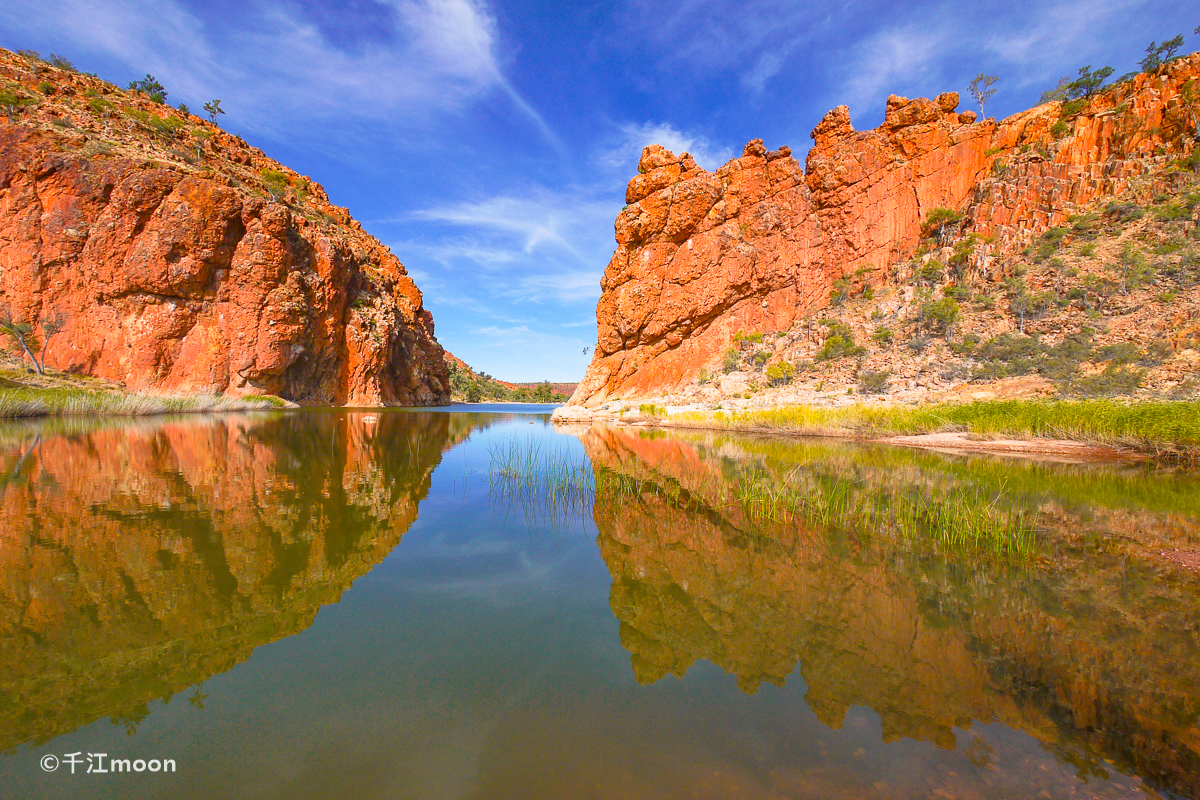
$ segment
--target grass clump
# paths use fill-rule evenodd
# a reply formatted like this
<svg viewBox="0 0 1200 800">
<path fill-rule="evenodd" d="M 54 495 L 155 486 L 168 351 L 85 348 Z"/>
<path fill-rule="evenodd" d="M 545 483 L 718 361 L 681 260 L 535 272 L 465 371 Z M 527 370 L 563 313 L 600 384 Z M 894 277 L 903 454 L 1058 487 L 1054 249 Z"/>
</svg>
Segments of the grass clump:
<svg viewBox="0 0 1200 800">
<path fill-rule="evenodd" d="M 525 441 L 510 439 L 489 448 L 488 479 L 492 501 L 513 511 L 520 510 L 532 527 L 539 527 L 543 522 L 557 523 L 581 521 L 590 515 L 596 489 L 594 472 L 586 458 L 580 459 L 565 447 L 549 445 L 536 439 Z"/>
<path fill-rule="evenodd" d="M 131 416 L 199 412 L 217 412 L 274 409 L 284 407 L 284 402 L 276 397 L 180 396 L 148 394 L 128 394 L 69 387 L 44 389 L 24 387 L 0 388 L 0 418 L 84 415 L 104 415 Z"/>
<path fill-rule="evenodd" d="M 1179 455 L 1191 459 L 1200 453 L 1200 401 L 1167 401 L 1128 403 L 1106 399 L 1081 400 L 1019 400 L 890 407 L 862 404 L 839 407 L 794 406 L 738 412 L 705 420 L 715 428 L 809 435 L 847 435 L 867 437 L 923 434 L 941 432 L 965 432 L 973 435 L 1063 439 L 1096 444 L 1129 447 L 1139 451 L 1166 456 Z"/>
</svg>

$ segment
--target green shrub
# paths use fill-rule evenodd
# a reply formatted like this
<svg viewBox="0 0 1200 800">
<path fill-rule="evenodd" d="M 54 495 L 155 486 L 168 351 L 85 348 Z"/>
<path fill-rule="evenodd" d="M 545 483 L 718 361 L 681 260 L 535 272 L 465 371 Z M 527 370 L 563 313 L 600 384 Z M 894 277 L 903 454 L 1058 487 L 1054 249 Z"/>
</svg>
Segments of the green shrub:
<svg viewBox="0 0 1200 800">
<path fill-rule="evenodd" d="M 926 285 L 932 285 L 940 281 L 944 274 L 944 266 L 938 261 L 932 258 L 920 267 L 916 274 L 916 279 L 918 283 Z"/>
<path fill-rule="evenodd" d="M 884 326 L 880 326 L 872 333 L 872 338 L 875 343 L 881 346 L 888 346 L 892 343 L 894 335 L 890 329 Z"/>
<path fill-rule="evenodd" d="M 920 307 L 919 314 L 919 319 L 928 330 L 949 335 L 960 316 L 960 306 L 952 297 L 944 297 L 936 301 L 927 302 Z"/>
<path fill-rule="evenodd" d="M 667 411 L 665 407 L 649 403 L 643 403 L 638 406 L 639 412 L 645 416 L 655 418 L 660 418 L 666 415 Z"/>
<path fill-rule="evenodd" d="M 763 366 L 770 358 L 770 353 L 763 351 L 757 351 L 752 358 L 752 362 L 757 366 Z"/>
<path fill-rule="evenodd" d="M 1043 353 L 1042 347 L 1035 337 L 1005 333 L 993 338 L 980 345 L 975 353 L 975 357 L 981 362 L 975 373 L 976 378 L 991 380 L 1004 377 L 1029 374 L 1037 370 Z"/>
<path fill-rule="evenodd" d="M 1100 373 L 1081 377 L 1074 381 L 1065 393 L 1082 397 L 1103 397 L 1133 394 L 1141 385 L 1145 374 L 1144 370 L 1110 364 Z"/>
<path fill-rule="evenodd" d="M 861 354 L 865 352 L 864 348 L 855 345 L 852 340 L 848 340 L 840 335 L 834 335 L 827 338 L 821 350 L 815 357 L 820 360 L 833 360 Z"/>
<path fill-rule="evenodd" d="M 1188 156 L 1177 159 L 1172 163 L 1179 169 L 1195 172 L 1200 172 L 1200 147 L 1196 147 Z"/>
<path fill-rule="evenodd" d="M 1064 239 L 1071 231 L 1062 227 L 1052 227 L 1040 236 L 1034 245 L 1032 255 L 1037 261 L 1044 261 L 1056 252 Z"/>
<path fill-rule="evenodd" d="M 957 355 L 971 355 L 981 340 L 977 334 L 965 334 L 960 341 L 948 343 L 950 350 Z"/>
<path fill-rule="evenodd" d="M 833 287 L 830 292 L 830 301 L 832 305 L 839 305 L 849 298 L 851 283 L 849 279 L 842 278 L 833 281 Z"/>
<path fill-rule="evenodd" d="M 1116 344 L 1108 345 L 1098 348 L 1095 352 L 1095 359 L 1100 362 L 1108 361 L 1115 365 L 1126 365 L 1139 361 L 1144 355 L 1140 349 L 1130 342 L 1121 342 Z"/>
<path fill-rule="evenodd" d="M 260 175 L 263 181 L 264 186 L 273 199 L 278 202 L 283 198 L 292 184 L 286 174 L 281 171 L 269 168 L 265 168 L 260 171 Z"/>
<path fill-rule="evenodd" d="M 937 207 L 930 210 L 923 224 L 922 231 L 923 236 L 930 237 L 936 236 L 940 241 L 944 241 L 949 232 L 961 222 L 962 216 L 952 209 L 945 207 Z"/>
<path fill-rule="evenodd" d="M 740 354 L 736 348 L 730 348 L 724 353 L 722 364 L 722 369 L 725 374 L 731 373 L 739 368 L 741 359 Z"/>
<path fill-rule="evenodd" d="M 1093 212 L 1068 217 L 1071 224 L 1071 231 L 1076 237 L 1086 239 L 1094 238 L 1097 234 L 1099 225 L 1099 219 L 1097 214 Z"/>
<path fill-rule="evenodd" d="M 921 335 L 917 335 L 905 343 L 907 347 L 917 353 L 923 352 L 930 345 L 930 339 Z"/>
<path fill-rule="evenodd" d="M 37 90 L 44 95 L 50 96 L 56 92 L 56 88 L 54 84 L 48 81 L 42 81 L 37 84 Z"/>
<path fill-rule="evenodd" d="M 125 115 L 142 127 L 168 140 L 174 138 L 175 134 L 187 124 L 183 120 L 173 115 L 163 117 L 134 108 L 129 108 L 124 110 Z"/>
<path fill-rule="evenodd" d="M 1060 119 L 1051 126 L 1050 131 L 1050 135 L 1055 139 L 1061 139 L 1067 135 L 1071 130 L 1071 126 L 1065 120 Z"/>
<path fill-rule="evenodd" d="M 819 360 L 834 360 L 845 357 L 858 355 L 864 353 L 865 349 L 855 345 L 853 332 L 850 326 L 843 322 L 835 320 L 823 320 L 822 324 L 828 329 L 828 335 L 821 350 L 815 357 Z"/>
<path fill-rule="evenodd" d="M 795 368 L 790 362 L 780 361 L 769 366 L 766 370 L 765 375 L 771 386 L 778 386 L 790 382 L 795 372 Z"/>
<path fill-rule="evenodd" d="M 1158 221 L 1167 222 L 1175 222 L 1190 219 L 1192 211 L 1180 202 L 1167 203 L 1154 211 L 1154 216 Z"/>
<path fill-rule="evenodd" d="M 1118 223 L 1123 223 L 1135 221 L 1141 218 L 1145 212 L 1142 208 L 1133 203 L 1114 201 L 1108 204 L 1105 209 L 1105 216 L 1111 220 Z"/>
<path fill-rule="evenodd" d="M 859 373 L 857 385 L 860 393 L 865 394 L 881 394 L 887 391 L 891 375 L 890 371 L 880 371 L 876 372 L 863 372 Z"/>
</svg>

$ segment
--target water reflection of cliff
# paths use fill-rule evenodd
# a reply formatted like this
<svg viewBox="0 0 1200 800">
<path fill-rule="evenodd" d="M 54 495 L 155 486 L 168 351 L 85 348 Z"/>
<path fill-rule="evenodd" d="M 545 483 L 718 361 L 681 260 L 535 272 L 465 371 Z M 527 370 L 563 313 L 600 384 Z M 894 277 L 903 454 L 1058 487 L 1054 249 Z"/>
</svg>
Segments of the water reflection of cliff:
<svg viewBox="0 0 1200 800">
<path fill-rule="evenodd" d="M 885 741 L 907 736 L 954 747 L 953 727 L 995 721 L 1028 731 L 1087 774 L 1102 774 L 1105 760 L 1170 790 L 1200 797 L 1200 591 L 1194 578 L 1159 556 L 1173 547 L 1196 548 L 1197 522 L 1176 509 L 1197 507 L 1194 481 L 1182 477 L 1172 489 L 1140 486 L 1153 478 L 1101 471 L 1089 477 L 1108 503 L 1083 503 L 1089 468 L 950 461 L 926 454 L 780 445 L 709 439 L 654 438 L 596 427 L 582 437 L 597 473 L 596 519 L 600 548 L 613 578 L 611 605 L 639 682 L 652 683 L 671 673 L 680 677 L 699 659 L 712 660 L 751 693 L 763 682 L 782 684 L 799 666 L 811 708 L 830 726 L 839 728 L 850 705 L 869 706 L 882 717 Z M 799 469 L 810 476 L 850 476 L 862 497 L 887 486 L 924 487 L 1005 482 L 1011 503 L 1024 507 L 1040 530 L 1037 555 L 1020 561 L 940 551 L 937 546 L 851 526 L 820 527 L 796 518 L 767 521 L 735 497 L 746 498 L 745 481 L 787 482 Z"/>
<path fill-rule="evenodd" d="M 244 661 L 256 646 L 305 630 L 321 606 L 337 601 L 343 591 L 394 548 L 415 517 L 443 451 L 468 436 L 473 423 L 469 415 L 307 413 L 133 424 L 55 435 L 30 428 L 0 440 L 0 731 L 0 752 L 25 742 L 41 742 L 107 715 L 134 728 L 152 699 L 165 697 Z"/>
</svg>

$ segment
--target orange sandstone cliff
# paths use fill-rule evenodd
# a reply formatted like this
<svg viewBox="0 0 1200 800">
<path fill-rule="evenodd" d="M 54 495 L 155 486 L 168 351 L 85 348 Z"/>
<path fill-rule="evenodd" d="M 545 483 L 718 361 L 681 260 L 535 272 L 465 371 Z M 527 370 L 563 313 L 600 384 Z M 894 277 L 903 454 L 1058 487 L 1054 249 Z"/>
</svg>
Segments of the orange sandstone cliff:
<svg viewBox="0 0 1200 800">
<path fill-rule="evenodd" d="M 449 401 L 448 374 L 421 294 L 397 258 L 329 199 L 318 184 L 285 168 L 213 124 L 94 78 L 0 50 L 0 89 L 14 101 L 0 120 L 0 307 L 36 326 L 57 318 L 66 325 L 50 344 L 49 367 L 123 382 L 128 388 L 193 393 L 272 394 L 306 404 L 436 404 Z"/>
<path fill-rule="evenodd" d="M 886 284 L 893 267 L 914 254 L 921 243 L 923 222 L 933 208 L 951 208 L 965 216 L 961 232 L 987 238 L 977 257 L 984 262 L 1011 253 L 1090 203 L 1119 193 L 1135 178 L 1153 173 L 1195 147 L 1200 54 L 1193 54 L 1150 74 L 1141 74 L 1093 97 L 1083 109 L 1066 116 L 1061 102 L 1048 103 L 999 121 L 957 111 L 959 95 L 947 92 L 932 100 L 889 97 L 884 124 L 870 131 L 855 132 L 845 105 L 828 112 L 812 132 L 814 143 L 803 171 L 788 147 L 768 152 L 759 139 L 748 143 L 742 155 L 711 173 L 657 145 L 645 149 L 615 225 L 617 248 L 603 276 L 597 309 L 598 337 L 593 359 L 570 403 L 591 406 L 610 400 L 660 395 L 690 384 L 703 369 L 714 369 L 737 331 L 783 331 L 829 303 L 834 280 L 849 279 L 859 286 Z"/>
</svg>

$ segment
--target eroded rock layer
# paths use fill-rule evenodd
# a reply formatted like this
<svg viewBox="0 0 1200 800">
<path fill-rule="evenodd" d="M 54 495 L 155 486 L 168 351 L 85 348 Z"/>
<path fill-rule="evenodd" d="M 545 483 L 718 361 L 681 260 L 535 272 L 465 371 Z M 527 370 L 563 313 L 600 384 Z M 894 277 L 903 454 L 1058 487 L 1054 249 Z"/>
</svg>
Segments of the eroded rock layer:
<svg viewBox="0 0 1200 800">
<path fill-rule="evenodd" d="M 321 186 L 284 168 L 216 126 L 93 78 L 0 52 L 0 80 L 23 104 L 6 120 L 0 117 L 0 306 L 37 328 L 50 319 L 66 321 L 47 353 L 50 367 L 122 382 L 129 388 L 192 393 L 273 394 L 307 404 L 435 404 L 449 401 L 448 378 L 429 312 L 423 308 L 422 296 L 398 259 L 327 198 Z"/>
<path fill-rule="evenodd" d="M 598 339 L 592 361 L 571 402 L 593 406 L 610 399 L 654 396 L 689 384 L 703 368 L 713 369 L 737 331 L 782 331 L 828 303 L 834 280 L 848 279 L 858 286 L 885 284 L 894 265 L 913 255 L 921 240 L 923 223 L 933 208 L 951 208 L 966 216 L 962 231 L 987 237 L 980 258 L 1011 252 L 1090 203 L 1123 191 L 1136 178 L 1154 173 L 1193 148 L 1200 108 L 1195 92 L 1200 53 L 1149 74 L 1142 74 L 1093 97 L 1082 110 L 1064 117 L 1063 103 L 1051 102 L 999 121 L 957 111 L 959 95 L 947 92 L 933 100 L 889 97 L 884 123 L 874 130 L 855 132 L 845 105 L 830 111 L 812 132 L 813 144 L 803 171 L 787 146 L 769 152 L 758 139 L 747 144 L 742 155 L 711 173 L 699 168 L 688 154 L 678 156 L 657 145 L 645 149 L 615 225 L 617 248 L 603 276 L 597 309 Z"/>
</svg>

